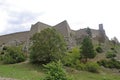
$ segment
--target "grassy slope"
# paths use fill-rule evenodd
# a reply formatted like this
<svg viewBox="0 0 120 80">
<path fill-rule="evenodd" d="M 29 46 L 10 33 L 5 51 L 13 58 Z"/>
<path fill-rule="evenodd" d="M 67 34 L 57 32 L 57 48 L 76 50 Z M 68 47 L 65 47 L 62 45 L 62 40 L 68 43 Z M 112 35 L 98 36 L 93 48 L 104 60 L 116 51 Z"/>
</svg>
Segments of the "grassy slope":
<svg viewBox="0 0 120 80">
<path fill-rule="evenodd" d="M 74 74 L 74 80 L 120 80 L 120 75 L 108 74 L 104 73 L 102 74 L 98 74 L 86 72 L 80 72 L 76 74 Z"/>
<path fill-rule="evenodd" d="M 0 76 L 3 77 L 7 77 L 14 78 L 22 80 L 40 80 L 40 77 L 41 79 L 44 75 L 44 74 L 40 67 L 36 66 L 26 63 L 22 64 L 19 64 L 5 65 L 0 64 Z"/>
<path fill-rule="evenodd" d="M 44 77 L 44 71 L 42 70 L 43 68 L 33 65 L 32 65 L 28 63 L 24 63 L 20 64 L 6 65 L 4 65 L 0 64 L 0 76 L 4 77 L 17 78 L 15 79 L 26 80 L 41 80 L 39 79 Z M 103 73 L 103 72 L 98 74 L 86 72 L 84 71 L 69 71 L 69 75 L 74 77 L 72 78 L 75 80 L 120 80 L 120 74 L 115 74 L 111 73 L 110 75 L 110 72 Z"/>
</svg>

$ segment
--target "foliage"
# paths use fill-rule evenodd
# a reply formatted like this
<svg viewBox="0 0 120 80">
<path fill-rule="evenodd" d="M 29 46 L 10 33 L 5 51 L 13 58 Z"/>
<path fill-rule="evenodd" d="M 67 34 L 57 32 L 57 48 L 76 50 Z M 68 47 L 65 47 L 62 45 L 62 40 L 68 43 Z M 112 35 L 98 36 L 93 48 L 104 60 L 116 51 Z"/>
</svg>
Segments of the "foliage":
<svg viewBox="0 0 120 80">
<path fill-rule="evenodd" d="M 111 49 L 113 53 L 117 53 L 117 49 L 116 51 L 115 47 L 111 47 Z"/>
<path fill-rule="evenodd" d="M 87 62 L 87 58 L 93 58 L 97 55 L 96 54 L 93 47 L 92 41 L 89 37 L 85 37 L 83 40 L 81 48 L 81 58 L 86 60 L 84 61 Z"/>
<path fill-rule="evenodd" d="M 3 60 L 2 58 L 3 63 L 8 64 L 12 64 L 22 62 L 26 60 L 26 58 L 24 54 L 23 54 L 21 49 L 18 47 L 7 47 L 7 49 L 5 50 L 3 55 L 2 56 Z"/>
<path fill-rule="evenodd" d="M 107 68 L 115 68 L 120 69 L 120 62 L 114 59 L 109 59 L 111 60 L 104 60 L 98 61 L 98 64 L 101 66 L 103 66 Z"/>
<path fill-rule="evenodd" d="M 116 54 L 112 52 L 108 51 L 106 54 L 106 58 L 112 58 L 116 57 Z"/>
<path fill-rule="evenodd" d="M 99 45 L 96 49 L 96 50 L 98 53 L 102 53 L 103 51 L 103 50 Z"/>
<path fill-rule="evenodd" d="M 78 60 L 79 62 L 80 56 L 80 51 L 78 47 L 75 47 L 73 48 L 69 51 L 67 52 L 63 59 L 63 61 L 62 61 L 65 66 L 74 67 L 75 64 L 76 66 L 77 62 Z"/>
<path fill-rule="evenodd" d="M 100 66 L 96 63 L 92 62 L 87 62 L 86 64 L 82 63 L 80 63 L 76 65 L 76 69 L 81 70 L 87 71 L 95 73 L 99 72 L 99 70 Z"/>
<path fill-rule="evenodd" d="M 19 64 L 14 64 L 8 65 L 0 64 L 0 76 L 3 77 L 13 78 L 19 80 L 41 80 L 43 79 L 40 79 L 45 77 L 45 73 L 44 75 L 45 72 L 42 67 L 38 66 L 28 63 L 23 63 Z M 85 71 L 80 71 L 73 69 L 71 70 L 73 71 L 69 70 L 68 72 L 69 76 L 72 76 L 73 80 L 120 80 L 120 76 L 118 72 L 118 74 L 116 73 L 111 73 L 111 71 L 104 72 L 102 73 L 106 73 L 108 74 L 103 74 L 99 73 L 101 74 L 92 73 Z"/>
<path fill-rule="evenodd" d="M 88 26 L 86 30 L 86 31 L 89 37 L 92 37 L 92 33 L 90 28 Z"/>
<path fill-rule="evenodd" d="M 63 67 L 60 61 L 56 62 L 53 62 L 46 65 L 44 65 L 47 70 L 47 75 L 44 80 L 72 80 L 68 78 L 66 73 L 64 69 L 61 67 Z"/>
<path fill-rule="evenodd" d="M 99 72 L 99 68 L 100 68 L 98 64 L 97 63 L 89 62 L 86 64 L 86 70 L 90 72 L 94 72 L 93 73 Z"/>
<path fill-rule="evenodd" d="M 65 54 L 66 50 L 66 46 L 63 36 L 56 31 L 55 29 L 51 28 L 47 28 L 43 30 L 39 33 L 34 34 L 32 38 L 31 37 L 32 45 L 30 49 L 30 61 L 33 63 L 40 63 L 38 64 L 43 63 L 50 63 L 48 62 L 53 61 L 60 60 Z"/>
</svg>

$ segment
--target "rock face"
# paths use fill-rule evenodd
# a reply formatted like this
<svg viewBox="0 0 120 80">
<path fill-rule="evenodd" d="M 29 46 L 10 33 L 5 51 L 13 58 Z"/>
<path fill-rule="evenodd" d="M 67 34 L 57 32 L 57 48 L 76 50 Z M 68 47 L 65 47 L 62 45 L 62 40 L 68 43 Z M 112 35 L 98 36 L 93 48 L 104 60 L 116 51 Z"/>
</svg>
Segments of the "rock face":
<svg viewBox="0 0 120 80">
<path fill-rule="evenodd" d="M 81 29 L 76 31 L 70 29 L 69 25 L 66 20 L 54 26 L 52 26 L 45 24 L 41 22 L 37 22 L 36 24 L 32 25 L 30 31 L 22 32 L 15 33 L 11 34 L 5 35 L 0 36 L 0 46 L 4 45 L 2 44 L 7 45 L 11 45 L 9 46 L 14 45 L 24 44 L 25 46 L 29 46 L 30 40 L 29 40 L 32 35 L 36 33 L 41 31 L 42 30 L 46 28 L 49 28 L 54 27 L 57 31 L 63 35 L 66 42 L 67 42 L 68 48 L 71 48 L 78 44 L 82 41 L 83 37 L 87 35 L 86 31 L 86 27 L 85 29 Z M 108 40 L 107 35 L 106 37 L 105 30 L 103 28 L 103 24 L 99 24 L 99 28 L 98 30 L 92 29 L 91 28 L 92 35 L 92 39 L 96 40 L 100 41 L 99 40 L 103 42 L 103 41 Z"/>
</svg>

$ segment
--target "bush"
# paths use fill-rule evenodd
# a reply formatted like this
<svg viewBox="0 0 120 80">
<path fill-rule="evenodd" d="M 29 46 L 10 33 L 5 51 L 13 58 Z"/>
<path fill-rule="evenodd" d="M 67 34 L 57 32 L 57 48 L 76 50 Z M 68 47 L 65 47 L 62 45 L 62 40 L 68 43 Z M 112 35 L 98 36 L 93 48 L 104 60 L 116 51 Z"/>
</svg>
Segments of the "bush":
<svg viewBox="0 0 120 80">
<path fill-rule="evenodd" d="M 101 66 L 103 66 L 107 68 L 113 68 L 120 69 L 120 62 L 114 59 L 109 59 L 111 60 L 104 60 L 98 61 L 98 64 Z"/>
<path fill-rule="evenodd" d="M 64 55 L 63 61 L 62 61 L 65 66 L 73 67 L 77 64 L 79 64 L 80 60 L 79 61 L 80 57 L 80 49 L 77 47 L 75 47 L 73 48 L 65 54 L 67 55 L 65 57 Z"/>
<path fill-rule="evenodd" d="M 107 58 L 112 58 L 116 57 L 116 54 L 112 52 L 107 52 L 106 57 Z"/>
<path fill-rule="evenodd" d="M 99 45 L 96 49 L 96 50 L 98 53 L 102 53 L 103 51 L 103 50 Z"/>
<path fill-rule="evenodd" d="M 87 71 L 95 73 L 98 73 L 99 71 L 100 66 L 96 63 L 90 62 L 89 63 L 87 62 L 86 64 L 82 63 L 78 63 L 80 64 L 76 65 L 76 69 L 81 70 Z"/>
<path fill-rule="evenodd" d="M 96 73 L 99 72 L 99 68 L 100 68 L 98 64 L 96 63 L 90 62 L 92 63 L 86 63 L 86 70 L 90 72 Z"/>
<path fill-rule="evenodd" d="M 3 63 L 7 64 L 11 64 L 18 63 L 24 61 L 25 61 L 26 58 L 25 55 L 24 55 L 19 47 L 8 47 L 6 51 L 5 52 L 4 57 L 3 55 L 4 60 L 3 58 Z"/>
<path fill-rule="evenodd" d="M 82 63 L 78 63 L 80 64 L 75 65 L 75 68 L 78 70 L 86 70 L 86 65 Z"/>
<path fill-rule="evenodd" d="M 46 65 L 44 65 L 47 70 L 47 76 L 43 79 L 46 80 L 72 80 L 68 78 L 66 73 L 65 70 L 61 67 L 63 67 L 60 61 L 56 62 L 53 62 Z"/>
</svg>

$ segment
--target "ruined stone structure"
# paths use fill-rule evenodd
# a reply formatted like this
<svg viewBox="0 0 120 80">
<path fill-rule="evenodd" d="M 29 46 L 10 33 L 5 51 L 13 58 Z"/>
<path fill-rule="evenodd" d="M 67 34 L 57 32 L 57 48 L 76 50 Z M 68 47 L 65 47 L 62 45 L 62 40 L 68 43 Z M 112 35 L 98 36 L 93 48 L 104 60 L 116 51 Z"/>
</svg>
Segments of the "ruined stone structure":
<svg viewBox="0 0 120 80">
<path fill-rule="evenodd" d="M 69 26 L 69 25 L 66 20 L 54 26 L 52 26 L 39 22 L 35 23 L 37 24 L 32 25 L 30 31 L 21 32 L 9 34 L 0 36 L 0 43 L 1 47 L 3 45 L 15 45 L 24 44 L 25 46 L 29 46 L 29 42 L 30 42 L 29 40 L 32 35 L 36 33 L 41 31 L 42 30 L 46 28 L 54 27 L 57 31 L 63 35 L 65 40 L 66 40 L 68 47 L 69 48 L 70 48 L 80 43 L 83 38 L 83 37 L 87 35 L 86 30 L 86 29 L 87 28 L 78 30 L 74 31 L 76 30 L 71 30 Z M 101 24 L 99 24 L 99 28 L 98 30 L 92 29 L 91 28 L 92 35 L 92 39 L 97 40 L 99 40 L 99 38 L 102 39 L 108 40 L 108 39 L 103 28 L 103 25 Z"/>
</svg>

